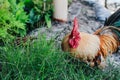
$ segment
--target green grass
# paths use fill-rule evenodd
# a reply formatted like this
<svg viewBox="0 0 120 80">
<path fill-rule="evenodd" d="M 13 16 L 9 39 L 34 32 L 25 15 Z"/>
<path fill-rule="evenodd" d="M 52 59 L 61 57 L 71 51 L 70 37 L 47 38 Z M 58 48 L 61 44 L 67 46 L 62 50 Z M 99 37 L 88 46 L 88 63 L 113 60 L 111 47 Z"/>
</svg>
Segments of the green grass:
<svg viewBox="0 0 120 80">
<path fill-rule="evenodd" d="M 0 63 L 2 66 L 2 70 L 0 73 L 0 80 L 120 80 L 120 72 L 119 68 L 107 69 L 109 70 L 103 71 L 96 68 L 92 68 L 90 67 L 86 64 L 72 58 L 66 53 L 62 52 L 55 47 L 54 42 L 53 40 L 47 41 L 46 41 L 44 37 L 42 37 L 32 42 L 32 43 L 28 41 L 25 45 L 20 46 L 6 45 L 6 47 L 2 48 L 0 48 Z"/>
</svg>

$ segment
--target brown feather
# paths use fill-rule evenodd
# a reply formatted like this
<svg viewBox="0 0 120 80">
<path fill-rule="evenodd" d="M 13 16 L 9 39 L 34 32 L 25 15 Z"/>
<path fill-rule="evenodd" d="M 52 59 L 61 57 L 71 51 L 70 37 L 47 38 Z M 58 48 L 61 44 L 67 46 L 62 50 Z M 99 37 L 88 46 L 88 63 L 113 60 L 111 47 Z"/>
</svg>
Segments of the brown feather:
<svg viewBox="0 0 120 80">
<path fill-rule="evenodd" d="M 72 56 L 77 58 L 85 62 L 90 64 L 90 66 L 94 66 L 97 65 L 102 67 L 103 69 L 105 66 L 105 60 L 108 55 L 111 54 L 116 51 L 119 44 L 119 42 L 116 35 L 113 33 L 110 34 L 106 33 L 104 34 L 99 32 L 100 30 L 96 33 L 99 33 L 99 35 L 92 34 L 88 34 L 83 32 L 81 32 L 80 37 L 81 35 L 81 40 L 79 42 L 79 46 L 76 48 L 75 49 L 70 47 L 68 42 L 70 34 L 66 35 L 63 40 L 61 46 L 62 46 L 62 50 L 68 52 L 70 52 Z"/>
<path fill-rule="evenodd" d="M 63 51 L 70 52 L 70 54 L 74 57 L 79 59 L 85 62 L 91 64 L 89 65 L 94 66 L 96 65 L 101 67 L 105 67 L 106 62 L 105 61 L 106 57 L 110 54 L 111 54 L 117 50 L 117 48 L 120 44 L 119 42 L 120 42 L 118 37 L 117 34 L 112 31 L 112 29 L 116 29 L 119 30 L 118 28 L 111 26 L 106 26 L 108 27 L 104 27 L 97 30 L 96 31 L 94 34 L 90 34 L 82 32 L 78 35 L 80 38 L 80 40 L 78 40 L 79 45 L 78 46 L 74 48 L 75 47 L 70 47 L 69 42 L 70 36 L 71 36 L 70 34 L 72 33 L 70 33 L 64 37 L 64 38 L 61 45 Z M 75 29 L 71 30 L 74 31 L 74 30 Z"/>
<path fill-rule="evenodd" d="M 90 60 L 91 61 L 94 59 L 98 52 L 100 43 L 98 36 L 92 34 L 88 34 L 83 32 L 80 33 L 81 39 L 79 42 L 79 46 L 76 48 L 72 48 L 70 47 L 68 42 L 70 34 L 66 35 L 63 40 L 61 46 L 62 46 L 62 50 L 68 52 L 70 52 L 72 56 L 73 56 L 84 61 L 85 61 L 85 62 Z"/>
<path fill-rule="evenodd" d="M 70 45 L 69 47 L 69 42 L 68 44 L 70 34 L 68 34 L 63 38 L 61 46 L 62 50 L 66 52 L 69 51 Z"/>
<path fill-rule="evenodd" d="M 105 59 L 108 55 L 109 54 L 111 54 L 116 51 L 119 44 L 117 40 L 113 35 L 106 34 L 104 35 L 99 35 L 100 43 L 100 51 L 98 53 L 102 54 Z"/>
</svg>

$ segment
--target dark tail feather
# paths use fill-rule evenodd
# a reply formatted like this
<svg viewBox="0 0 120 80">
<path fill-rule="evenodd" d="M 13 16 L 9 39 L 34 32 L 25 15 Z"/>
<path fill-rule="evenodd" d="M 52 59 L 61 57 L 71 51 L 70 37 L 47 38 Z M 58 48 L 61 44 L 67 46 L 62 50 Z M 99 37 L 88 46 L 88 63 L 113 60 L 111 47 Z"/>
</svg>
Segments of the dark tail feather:
<svg viewBox="0 0 120 80">
<path fill-rule="evenodd" d="M 112 32 L 114 32 L 118 37 L 120 40 L 120 8 L 107 19 L 106 20 L 104 26 L 106 26 L 102 28 L 106 28 L 106 27 L 112 30 Z"/>
<path fill-rule="evenodd" d="M 104 24 L 104 26 L 116 26 L 116 27 L 120 26 L 120 8 L 107 19 L 106 20 Z M 118 23 L 119 23 L 119 24 L 118 25 Z"/>
</svg>

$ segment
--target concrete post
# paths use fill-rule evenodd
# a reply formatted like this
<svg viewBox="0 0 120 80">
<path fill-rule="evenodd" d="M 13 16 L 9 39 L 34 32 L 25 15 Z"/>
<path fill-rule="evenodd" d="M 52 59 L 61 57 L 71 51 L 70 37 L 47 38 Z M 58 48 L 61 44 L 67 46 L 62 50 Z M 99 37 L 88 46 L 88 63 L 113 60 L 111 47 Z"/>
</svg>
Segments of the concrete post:
<svg viewBox="0 0 120 80">
<path fill-rule="evenodd" d="M 53 0 L 54 8 L 54 19 L 65 22 L 67 21 L 68 7 L 68 0 Z"/>
</svg>

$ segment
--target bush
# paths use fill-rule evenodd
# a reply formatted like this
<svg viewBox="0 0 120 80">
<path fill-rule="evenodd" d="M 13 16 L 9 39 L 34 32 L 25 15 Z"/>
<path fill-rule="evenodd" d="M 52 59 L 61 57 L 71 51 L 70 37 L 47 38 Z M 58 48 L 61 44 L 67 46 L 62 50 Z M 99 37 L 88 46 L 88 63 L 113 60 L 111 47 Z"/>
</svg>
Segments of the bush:
<svg viewBox="0 0 120 80">
<path fill-rule="evenodd" d="M 53 8 L 52 1 L 54 0 L 21 0 L 19 1 L 24 1 L 25 5 L 25 10 L 28 14 L 29 15 L 28 30 L 29 31 L 38 27 L 39 27 L 44 24 L 47 24 L 47 28 L 48 26 L 50 29 L 51 25 L 51 20 L 53 12 Z"/>
<path fill-rule="evenodd" d="M 13 40 L 16 36 L 25 36 L 26 34 L 26 23 L 28 19 L 28 17 L 24 11 L 23 6 L 24 8 L 24 3 L 22 2 L 16 3 L 16 0 L 1 0 L 0 3 L 0 40 L 9 42 L 9 41 Z"/>
<path fill-rule="evenodd" d="M 52 0 L 45 0 L 47 1 L 41 0 L 1 0 L 0 3 L 0 27 L 1 25 L 0 30 L 0 45 L 3 45 L 3 41 L 8 42 L 12 41 L 15 37 L 22 37 L 26 35 L 26 32 L 28 32 L 36 28 L 41 26 L 39 25 L 42 25 L 46 23 L 48 27 L 51 27 L 51 18 L 53 9 L 52 6 Z"/>
</svg>

